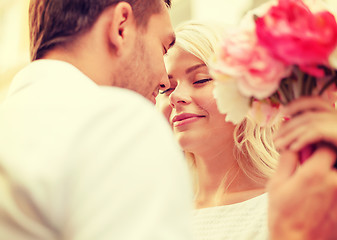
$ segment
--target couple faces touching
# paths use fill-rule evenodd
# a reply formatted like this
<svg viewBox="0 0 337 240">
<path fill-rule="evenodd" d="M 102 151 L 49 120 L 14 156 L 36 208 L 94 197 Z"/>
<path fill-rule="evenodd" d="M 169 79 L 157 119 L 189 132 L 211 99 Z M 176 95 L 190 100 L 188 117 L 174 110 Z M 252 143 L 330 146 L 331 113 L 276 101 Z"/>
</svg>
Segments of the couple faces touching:
<svg viewBox="0 0 337 240">
<path fill-rule="evenodd" d="M 210 146 L 214 146 L 211 142 L 217 142 L 221 148 L 229 141 L 233 143 L 233 137 L 234 125 L 225 121 L 225 115 L 219 113 L 213 94 L 214 82 L 210 75 L 206 63 L 177 45 L 173 45 L 175 41 L 175 37 L 167 9 L 163 1 L 163 9 L 159 14 L 155 14 L 151 16 L 143 34 L 139 31 L 137 41 L 135 42 L 133 54 L 128 57 L 129 63 L 124 64 L 125 68 L 120 73 L 125 83 L 130 82 L 130 86 L 125 86 L 143 95 L 154 103 L 157 101 L 157 106 L 169 121 L 180 144 L 184 150 L 193 152 L 204 149 L 205 143 Z"/>
<path fill-rule="evenodd" d="M 160 93 L 157 98 L 157 108 L 163 113 L 170 123 L 180 145 L 185 151 L 194 152 L 211 150 L 210 147 L 214 146 L 213 142 L 218 143 L 220 148 L 229 141 L 232 142 L 233 138 L 234 125 L 225 121 L 225 116 L 219 112 L 213 94 L 214 82 L 209 72 L 207 65 L 200 59 L 191 53 L 183 49 L 177 44 L 172 47 L 164 58 L 170 84 L 169 88 L 161 87 Z M 225 134 L 227 132 L 230 134 Z"/>
</svg>

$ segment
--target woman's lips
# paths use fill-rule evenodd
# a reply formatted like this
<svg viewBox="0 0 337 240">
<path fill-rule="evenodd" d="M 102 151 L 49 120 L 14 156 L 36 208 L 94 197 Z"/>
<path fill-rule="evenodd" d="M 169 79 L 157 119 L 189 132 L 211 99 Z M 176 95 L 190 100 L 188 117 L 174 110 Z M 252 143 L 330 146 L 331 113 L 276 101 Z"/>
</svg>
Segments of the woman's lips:
<svg viewBox="0 0 337 240">
<path fill-rule="evenodd" d="M 176 127 L 188 124 L 196 121 L 200 119 L 201 118 L 205 117 L 204 115 L 200 115 L 188 113 L 183 113 L 185 114 L 176 115 L 172 120 L 172 124 L 175 128 Z"/>
</svg>

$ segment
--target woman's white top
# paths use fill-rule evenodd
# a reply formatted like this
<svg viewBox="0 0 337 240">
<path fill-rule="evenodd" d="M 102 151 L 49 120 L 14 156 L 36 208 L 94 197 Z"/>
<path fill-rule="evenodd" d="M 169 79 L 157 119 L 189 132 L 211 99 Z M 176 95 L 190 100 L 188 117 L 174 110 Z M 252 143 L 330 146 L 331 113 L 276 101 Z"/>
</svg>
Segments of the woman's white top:
<svg viewBox="0 0 337 240">
<path fill-rule="evenodd" d="M 268 239 L 268 210 L 268 195 L 266 193 L 243 202 L 227 205 L 194 210 L 193 217 L 193 222 L 194 240 L 239 240 L 243 239 L 248 240 L 263 240 Z"/>
</svg>

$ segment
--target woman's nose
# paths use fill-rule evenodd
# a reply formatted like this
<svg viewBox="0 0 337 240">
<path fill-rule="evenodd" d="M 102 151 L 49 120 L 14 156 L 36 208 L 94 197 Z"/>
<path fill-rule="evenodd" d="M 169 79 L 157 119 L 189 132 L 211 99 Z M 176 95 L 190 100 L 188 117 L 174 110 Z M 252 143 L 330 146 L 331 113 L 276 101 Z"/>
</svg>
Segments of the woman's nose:
<svg viewBox="0 0 337 240">
<path fill-rule="evenodd" d="M 189 103 L 191 98 L 190 98 L 188 89 L 182 85 L 178 85 L 172 92 L 169 97 L 170 103 L 172 107 L 176 107 L 179 105 L 184 105 Z"/>
</svg>

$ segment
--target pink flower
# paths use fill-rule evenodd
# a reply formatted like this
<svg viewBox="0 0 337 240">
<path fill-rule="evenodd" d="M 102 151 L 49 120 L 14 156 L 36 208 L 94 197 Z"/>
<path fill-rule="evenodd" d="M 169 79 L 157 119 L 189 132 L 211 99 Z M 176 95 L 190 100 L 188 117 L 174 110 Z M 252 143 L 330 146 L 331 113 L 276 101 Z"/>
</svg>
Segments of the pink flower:
<svg viewBox="0 0 337 240">
<path fill-rule="evenodd" d="M 259 45 L 254 32 L 244 31 L 237 31 L 227 35 L 227 36 L 222 43 L 217 63 L 212 67 L 217 71 L 229 76 L 237 81 L 238 89 L 244 96 L 249 97 L 253 96 L 258 99 L 262 99 L 271 95 L 276 91 L 282 78 L 289 74 L 289 68 L 279 60 L 273 58 L 266 49 Z"/>
<path fill-rule="evenodd" d="M 256 20 L 256 32 L 260 43 L 268 49 L 272 55 L 289 65 L 298 65 L 302 71 L 317 77 L 322 77 L 325 73 L 317 66 L 322 65 L 328 65 L 328 58 L 337 45 L 337 26 L 335 18 L 331 13 L 324 11 L 316 13 L 312 13 L 308 7 L 300 0 L 279 0 L 279 4 L 270 8 L 266 15 Z"/>
</svg>

